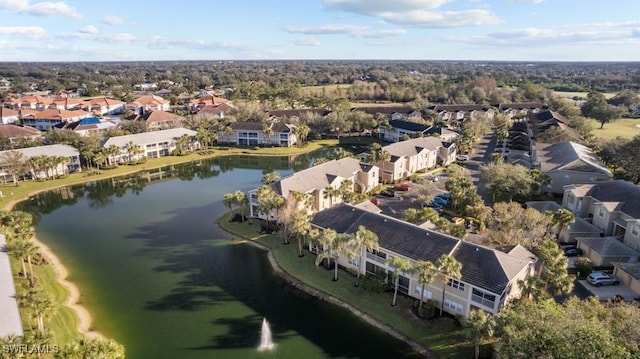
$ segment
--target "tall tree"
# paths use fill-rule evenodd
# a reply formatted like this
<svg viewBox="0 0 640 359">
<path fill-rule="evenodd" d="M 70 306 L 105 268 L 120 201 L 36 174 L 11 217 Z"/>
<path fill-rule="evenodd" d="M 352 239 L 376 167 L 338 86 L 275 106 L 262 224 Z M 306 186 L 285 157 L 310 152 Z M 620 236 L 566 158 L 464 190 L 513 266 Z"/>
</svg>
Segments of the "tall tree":
<svg viewBox="0 0 640 359">
<path fill-rule="evenodd" d="M 230 223 L 232 219 L 233 207 L 236 202 L 236 198 L 234 193 L 226 193 L 223 197 L 223 204 L 227 207 L 229 208 L 229 221 Z"/>
<path fill-rule="evenodd" d="M 418 313 L 422 307 L 424 300 L 424 294 L 427 285 L 433 282 L 437 273 L 437 269 L 435 265 L 430 261 L 418 261 L 414 268 L 416 273 L 418 277 L 418 281 L 421 285 L 422 290 L 421 291 L 419 304 L 418 309 Z"/>
<path fill-rule="evenodd" d="M 274 172 L 264 173 L 262 177 L 262 184 L 269 185 L 274 183 L 280 180 L 281 176 L 279 172 L 273 171 Z"/>
<path fill-rule="evenodd" d="M 237 190 L 233 193 L 235 204 L 239 206 L 241 211 L 241 222 L 244 222 L 244 217 L 245 219 L 244 213 L 245 205 L 246 207 L 249 203 L 248 198 L 243 191 L 239 190 Z"/>
<path fill-rule="evenodd" d="M 487 189 L 492 193 L 494 203 L 497 196 L 506 196 L 511 202 L 515 196 L 525 197 L 529 198 L 534 182 L 528 169 L 522 166 L 505 163 L 492 163 L 481 168 L 481 176 Z"/>
<path fill-rule="evenodd" d="M 357 287 L 359 286 L 361 274 L 364 270 L 364 266 L 366 262 L 366 253 L 370 251 L 379 249 L 379 239 L 376 233 L 369 230 L 364 226 L 360 225 L 355 235 L 353 243 L 355 247 L 355 252 L 358 257 L 358 268 L 355 285 Z"/>
<path fill-rule="evenodd" d="M 19 151 L 9 151 L 3 153 L 0 157 L 0 164 L 7 173 L 11 176 L 14 183 L 16 187 L 19 186 L 18 177 L 24 174 L 27 170 L 27 159 L 23 153 Z"/>
<path fill-rule="evenodd" d="M 606 123 L 610 123 L 618 118 L 622 115 L 623 111 L 617 107 L 609 104 L 605 98 L 604 94 L 596 92 L 592 92 L 587 95 L 587 100 L 581 107 L 582 116 L 594 118 L 601 124 L 600 128 L 602 129 Z"/>
<path fill-rule="evenodd" d="M 437 269 L 441 276 L 443 285 L 442 290 L 442 298 L 441 302 L 440 315 L 443 315 L 445 296 L 446 287 L 451 279 L 461 279 L 462 264 L 454 257 L 446 254 L 442 254 L 437 260 L 435 264 Z"/>
<path fill-rule="evenodd" d="M 492 316 L 483 310 L 476 309 L 471 311 L 468 318 L 463 319 L 462 322 L 464 335 L 473 342 L 474 348 L 474 359 L 480 359 L 480 347 L 484 338 L 493 334 L 493 329 L 495 324 Z"/>
<path fill-rule="evenodd" d="M 387 261 L 388 265 L 393 266 L 394 289 L 394 293 L 391 305 L 396 306 L 397 293 L 399 288 L 399 281 L 401 274 L 410 274 L 413 268 L 411 262 L 407 259 L 396 256 L 392 256 Z"/>
</svg>

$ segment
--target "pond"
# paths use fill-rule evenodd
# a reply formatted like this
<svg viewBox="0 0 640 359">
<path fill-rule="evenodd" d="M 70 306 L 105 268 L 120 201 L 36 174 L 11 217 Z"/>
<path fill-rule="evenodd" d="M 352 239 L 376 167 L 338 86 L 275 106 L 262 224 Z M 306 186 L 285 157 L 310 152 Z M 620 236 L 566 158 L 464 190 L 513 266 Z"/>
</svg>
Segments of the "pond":
<svg viewBox="0 0 640 359">
<path fill-rule="evenodd" d="M 93 315 L 94 329 L 125 345 L 128 358 L 400 358 L 416 356 L 407 345 L 367 324 L 344 309 L 319 301 L 292 290 L 273 274 L 265 252 L 247 245 L 231 244 L 228 235 L 219 229 L 214 222 L 228 210 L 222 204 L 223 194 L 239 189 L 245 191 L 259 186 L 263 173 L 275 170 L 284 175 L 309 166 L 320 153 L 294 157 L 264 157 L 234 156 L 183 164 L 127 176 L 62 188 L 39 194 L 15 208 L 37 214 L 37 236 L 55 252 L 70 272 L 69 280 L 78 285 L 82 294 L 80 301 Z M 275 347 L 273 351 L 257 351 L 264 317 L 269 321 Z"/>
</svg>

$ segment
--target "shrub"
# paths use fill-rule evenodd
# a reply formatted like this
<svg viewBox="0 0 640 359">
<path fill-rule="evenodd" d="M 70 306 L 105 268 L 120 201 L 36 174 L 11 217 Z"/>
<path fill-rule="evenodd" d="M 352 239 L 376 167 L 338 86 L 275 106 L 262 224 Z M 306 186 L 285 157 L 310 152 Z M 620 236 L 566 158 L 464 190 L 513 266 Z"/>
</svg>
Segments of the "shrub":
<svg viewBox="0 0 640 359">
<path fill-rule="evenodd" d="M 381 293 L 388 289 L 389 286 L 387 278 L 387 274 L 381 271 L 376 273 L 372 275 L 366 275 L 360 279 L 360 287 L 367 291 L 371 291 L 377 293 Z"/>
<path fill-rule="evenodd" d="M 593 271 L 594 266 L 592 262 L 589 258 L 583 257 L 581 257 L 576 259 L 575 263 L 575 267 L 578 273 L 578 277 L 583 278 L 585 277 Z"/>
</svg>

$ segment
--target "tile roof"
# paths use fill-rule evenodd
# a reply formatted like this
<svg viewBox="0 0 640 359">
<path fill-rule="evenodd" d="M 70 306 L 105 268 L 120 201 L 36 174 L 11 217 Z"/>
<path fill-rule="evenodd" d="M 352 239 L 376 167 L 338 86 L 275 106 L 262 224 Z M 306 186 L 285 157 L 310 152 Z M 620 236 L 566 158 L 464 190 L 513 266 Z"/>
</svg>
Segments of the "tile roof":
<svg viewBox="0 0 640 359">
<path fill-rule="evenodd" d="M 117 105 L 124 105 L 125 103 L 124 101 L 103 97 L 99 97 L 101 98 L 95 98 L 87 99 L 84 101 L 86 105 L 91 106 L 98 106 L 105 107 Z"/>
<path fill-rule="evenodd" d="M 19 116 L 19 112 L 16 110 L 4 107 L 0 107 L 0 118 L 11 117 Z"/>
<path fill-rule="evenodd" d="M 397 128 L 415 132 L 422 132 L 426 131 L 431 128 L 430 126 L 423 124 L 409 121 L 397 120 L 390 120 L 389 125 L 394 128 Z"/>
<path fill-rule="evenodd" d="M 586 196 L 590 196 L 601 202 L 613 202 L 618 203 L 616 210 L 623 212 L 632 217 L 637 219 L 640 218 L 640 187 L 630 182 L 622 180 L 616 180 L 612 181 L 606 181 L 595 183 L 589 188 L 585 194 Z"/>
<path fill-rule="evenodd" d="M 112 145 L 115 145 L 119 147 L 124 147 L 127 143 L 132 142 L 139 144 L 145 144 L 162 142 L 166 141 L 169 142 L 185 134 L 191 136 L 195 136 L 198 132 L 184 128 L 175 128 L 171 129 L 136 134 L 112 137 L 108 139 L 104 142 L 103 147 L 108 147 Z"/>
<path fill-rule="evenodd" d="M 42 111 L 37 111 L 22 115 L 23 118 L 36 119 L 42 120 L 55 119 L 70 119 L 76 117 L 87 116 L 91 114 L 83 110 L 69 110 L 51 109 L 47 109 Z"/>
<path fill-rule="evenodd" d="M 170 102 L 161 97 L 153 95 L 145 95 L 135 99 L 132 103 L 132 104 L 139 105 L 161 105 Z"/>
<path fill-rule="evenodd" d="M 592 150 L 586 146 L 570 141 L 551 144 L 537 144 L 537 159 L 540 163 L 542 172 L 549 172 L 559 170 L 564 170 L 586 172 L 603 174 L 613 178 L 613 175 Z"/>
<path fill-rule="evenodd" d="M 442 147 L 442 142 L 439 138 L 430 136 L 428 137 L 422 137 L 394 143 L 383 147 L 383 149 L 389 152 L 393 156 L 401 157 L 402 156 L 410 156 L 417 155 L 422 149 L 426 149 L 432 151 L 436 151 L 440 147 Z"/>
<path fill-rule="evenodd" d="M 296 172 L 289 176 L 282 178 L 274 184 L 276 192 L 284 197 L 288 197 L 291 191 L 295 191 L 307 193 L 313 190 L 320 190 L 325 188 L 331 184 L 338 176 L 342 178 L 351 178 L 362 169 L 362 164 L 358 159 L 350 158 L 345 158 L 337 160 L 332 160 L 304 170 Z"/>
<path fill-rule="evenodd" d="M 28 126 L 22 126 L 11 124 L 4 125 L 0 125 L 0 137 L 6 138 L 10 138 L 24 136 L 28 137 L 29 136 L 41 136 L 41 131 L 35 128 Z"/>
<path fill-rule="evenodd" d="M 180 120 L 183 118 L 180 116 L 176 115 L 176 114 L 164 111 L 152 111 L 149 115 L 146 120 L 147 123 L 154 123 L 170 121 L 175 121 Z"/>
<path fill-rule="evenodd" d="M 341 233 L 355 233 L 361 224 L 378 235 L 380 247 L 417 261 L 422 260 L 435 262 L 442 254 L 453 255 L 462 265 L 462 280 L 475 286 L 500 294 L 506 289 L 510 280 L 528 266 L 532 259 L 532 254 L 526 250 L 506 253 L 481 246 L 423 228 L 414 225 L 394 218 L 364 210 L 353 206 L 343 204 L 333 208 L 316 213 L 312 221 L 314 225 L 324 228 L 331 228 Z"/>
</svg>

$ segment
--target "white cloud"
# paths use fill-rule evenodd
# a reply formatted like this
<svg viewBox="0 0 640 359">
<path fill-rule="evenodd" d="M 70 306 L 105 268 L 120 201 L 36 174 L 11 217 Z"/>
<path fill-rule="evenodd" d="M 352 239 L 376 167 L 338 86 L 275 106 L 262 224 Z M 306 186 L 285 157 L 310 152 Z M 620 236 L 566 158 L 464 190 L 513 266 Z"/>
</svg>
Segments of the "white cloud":
<svg viewBox="0 0 640 359">
<path fill-rule="evenodd" d="M 486 25 L 491 24 L 497 24 L 502 21 L 493 15 L 488 10 L 476 10 L 451 11 L 439 12 L 433 12 L 418 10 L 405 13 L 388 13 L 380 14 L 380 17 L 390 23 L 402 25 L 432 28 L 445 28 Z"/>
<path fill-rule="evenodd" d="M 352 34 L 358 32 L 365 31 L 369 28 L 366 26 L 353 25 L 333 24 L 326 24 L 328 25 L 308 26 L 288 26 L 284 28 L 285 31 L 293 33 L 312 34 Z"/>
<path fill-rule="evenodd" d="M 386 0 L 324 0 L 325 6 L 330 9 L 339 10 L 357 13 L 365 15 L 375 15 L 381 12 L 404 12 L 416 10 L 433 9 L 438 8 L 452 0 L 396 0 L 392 1 Z"/>
<path fill-rule="evenodd" d="M 321 43 L 317 40 L 313 38 L 310 38 L 306 37 L 308 38 L 305 38 L 295 39 L 291 41 L 296 45 L 301 46 L 319 46 L 320 44 Z"/>
<path fill-rule="evenodd" d="M 94 35 L 98 34 L 99 32 L 99 31 L 96 27 L 92 25 L 88 25 L 80 29 L 79 32 L 83 34 Z"/>
<path fill-rule="evenodd" d="M 121 17 L 114 15 L 106 15 L 101 19 L 103 23 L 110 25 L 122 25 L 126 23 L 125 19 Z"/>
<path fill-rule="evenodd" d="M 508 0 L 508 2 L 515 3 L 527 3 L 538 4 L 543 2 L 546 0 Z"/>
<path fill-rule="evenodd" d="M 175 48 L 202 49 L 209 50 L 221 49 L 240 50 L 244 50 L 249 49 L 247 45 L 241 43 L 231 42 L 209 42 L 201 40 L 192 40 L 174 39 L 158 36 L 151 36 L 147 44 L 150 48 L 160 49 Z"/>
<path fill-rule="evenodd" d="M 107 42 L 132 42 L 136 40 L 136 36 L 128 33 L 119 33 L 117 34 L 108 35 L 100 37 L 100 40 Z"/>
<path fill-rule="evenodd" d="M 634 29 L 625 30 L 590 31 L 567 31 L 567 29 L 527 28 L 523 28 L 492 33 L 485 35 L 476 36 L 451 38 L 448 40 L 473 44 L 493 46 L 537 46 L 560 45 L 583 44 L 598 44 L 602 45 L 619 44 L 627 44 L 638 43 L 640 39 L 634 36 Z"/>
<path fill-rule="evenodd" d="M 33 4 L 30 4 L 28 0 L 0 0 L 0 10 L 7 10 L 15 12 L 24 13 L 36 16 L 53 17 L 66 17 L 78 20 L 84 17 L 73 7 L 64 2 L 41 2 Z"/>
<path fill-rule="evenodd" d="M 363 31 L 352 34 L 357 37 L 372 38 L 380 38 L 395 37 L 400 36 L 406 34 L 406 30 L 400 29 L 393 30 L 381 30 Z"/>
<path fill-rule="evenodd" d="M 7 35 L 23 37 L 37 40 L 45 38 L 48 36 L 46 31 L 44 28 L 35 26 L 0 26 L 0 35 Z"/>
</svg>

